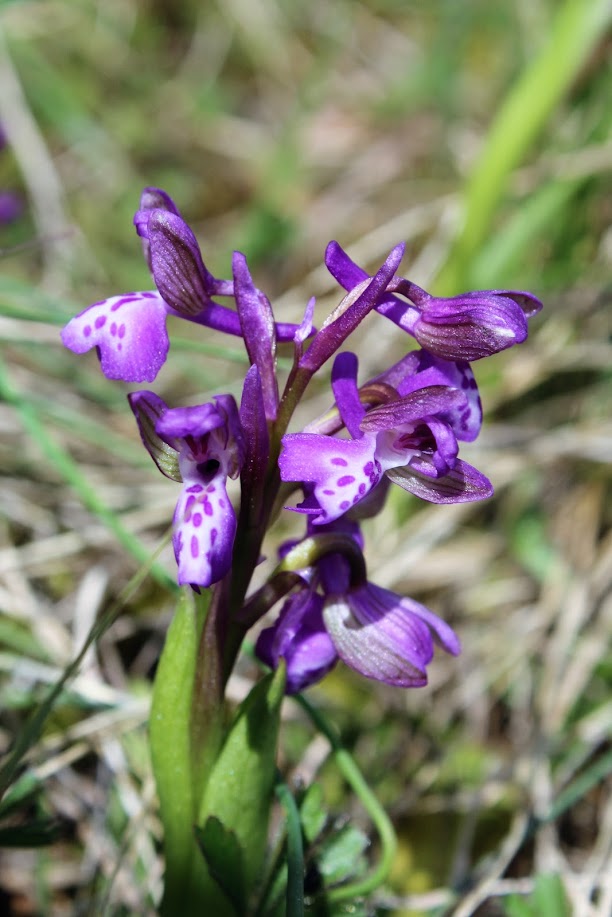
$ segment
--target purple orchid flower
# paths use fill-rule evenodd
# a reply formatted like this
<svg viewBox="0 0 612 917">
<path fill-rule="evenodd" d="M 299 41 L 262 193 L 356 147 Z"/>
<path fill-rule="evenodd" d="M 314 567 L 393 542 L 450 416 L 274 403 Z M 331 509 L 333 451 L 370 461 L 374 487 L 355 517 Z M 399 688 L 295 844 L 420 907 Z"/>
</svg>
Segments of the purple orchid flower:
<svg viewBox="0 0 612 917">
<path fill-rule="evenodd" d="M 368 582 L 361 575 L 351 584 L 349 565 L 341 554 L 329 554 L 319 559 L 315 574 L 304 574 L 304 588 L 286 600 L 275 623 L 261 632 L 256 645 L 256 655 L 273 669 L 283 657 L 287 668 L 287 693 L 293 694 L 320 681 L 333 667 L 339 659 L 363 676 L 389 685 L 401 687 L 419 687 L 427 684 L 427 666 L 433 658 L 434 642 L 453 655 L 460 653 L 460 642 L 452 629 L 425 606 Z M 361 545 L 361 535 L 357 525 L 343 519 L 322 528 L 325 532 L 338 531 Z M 309 531 L 314 532 L 309 520 Z"/>
<path fill-rule="evenodd" d="M 492 495 L 491 483 L 480 472 L 458 458 L 458 440 L 472 440 L 477 435 L 481 420 L 480 403 L 470 367 L 450 364 L 425 353 L 411 355 L 402 364 L 408 371 L 395 390 L 388 385 L 391 399 L 367 412 L 360 400 L 356 382 L 357 358 L 349 352 L 337 356 L 332 375 L 332 385 L 341 418 L 351 437 L 346 439 L 306 432 L 285 435 L 279 463 L 282 480 L 306 483 L 306 498 L 295 510 L 310 514 L 315 525 L 332 522 L 357 505 L 377 486 L 385 474 L 394 482 L 423 499 L 437 503 L 452 503 L 476 500 Z"/>
<path fill-rule="evenodd" d="M 532 294 L 524 291 L 496 290 L 470 292 L 447 298 L 434 297 L 410 281 L 402 278 L 389 285 L 387 293 L 376 307 L 377 311 L 411 334 L 420 345 L 439 357 L 448 360 L 472 361 L 494 354 L 526 339 L 527 335 L 527 319 L 540 311 L 543 303 Z M 329 242 L 326 253 L 326 264 L 331 274 L 348 291 L 357 287 L 370 276 L 354 263 L 337 242 Z M 405 296 L 409 302 L 399 298 L 395 293 Z"/>
<path fill-rule="evenodd" d="M 170 347 L 165 321 L 170 314 L 236 336 L 244 334 L 237 311 L 213 301 L 214 296 L 234 297 L 234 282 L 214 278 L 203 262 L 197 240 L 170 197 L 160 189 L 146 188 L 141 197 L 141 206 L 134 218 L 136 229 L 142 240 L 144 253 L 156 285 L 157 291 L 135 292 L 113 297 L 96 303 L 81 312 L 66 325 L 61 334 L 63 345 L 77 353 L 83 353 L 96 346 L 102 370 L 108 378 L 132 382 L 153 382 L 165 361 Z M 278 323 L 273 328 L 278 341 L 293 341 L 297 325 Z"/>
<path fill-rule="evenodd" d="M 339 658 L 336 648 L 326 629 L 323 617 L 324 597 L 312 590 L 304 588 L 286 600 L 274 625 L 263 630 L 258 637 L 255 651 L 258 658 L 272 669 L 276 669 L 281 658 L 285 659 L 287 670 L 286 693 L 291 694 L 297 693 L 321 680 L 335 665 Z"/>
<path fill-rule="evenodd" d="M 129 402 L 138 424 L 142 440 L 158 467 L 166 476 L 182 482 L 183 486 L 173 517 L 173 545 L 178 567 L 178 584 L 207 587 L 223 578 L 230 568 L 236 527 L 236 516 L 226 489 L 227 478 L 237 478 L 244 459 L 243 436 L 236 403 L 231 395 L 215 396 L 215 403 L 183 408 L 169 409 L 163 400 L 149 390 L 129 394 Z"/>
</svg>

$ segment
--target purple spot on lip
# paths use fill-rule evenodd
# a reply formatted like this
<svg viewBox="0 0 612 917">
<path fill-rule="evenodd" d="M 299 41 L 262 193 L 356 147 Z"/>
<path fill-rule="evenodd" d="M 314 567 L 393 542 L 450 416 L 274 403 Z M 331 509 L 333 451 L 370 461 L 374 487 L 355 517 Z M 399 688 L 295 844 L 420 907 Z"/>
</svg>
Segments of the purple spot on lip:
<svg viewBox="0 0 612 917">
<path fill-rule="evenodd" d="M 83 333 L 85 337 L 87 337 L 91 335 L 91 331 L 92 331 L 91 327 L 88 325 L 83 329 Z"/>
<path fill-rule="evenodd" d="M 330 489 L 326 489 L 322 492 L 326 495 L 334 495 L 335 493 L 335 491 Z"/>
<path fill-rule="evenodd" d="M 213 508 L 211 503 L 207 500 L 204 501 L 203 507 L 204 511 L 207 516 L 212 516 L 213 514 Z"/>
<path fill-rule="evenodd" d="M 212 528 L 210 532 L 210 540 L 212 546 L 215 542 L 218 534 L 218 530 L 216 528 Z"/>
<path fill-rule="evenodd" d="M 349 500 L 345 500 L 341 502 L 340 507 L 343 511 L 349 508 L 351 504 Z"/>
<path fill-rule="evenodd" d="M 121 299 L 113 304 L 111 307 L 110 311 L 112 312 L 116 312 L 123 304 L 130 301 L 131 300 Z"/>
<path fill-rule="evenodd" d="M 192 514 L 194 505 L 197 499 L 193 496 L 189 496 L 185 507 L 184 518 L 184 522 L 190 522 Z"/>
<path fill-rule="evenodd" d="M 191 494 L 192 493 L 198 493 L 202 491 L 203 487 L 199 484 L 195 484 L 187 488 L 186 492 Z"/>
<path fill-rule="evenodd" d="M 122 324 L 119 328 L 118 334 L 119 338 L 123 338 L 124 337 L 126 332 L 126 328 L 125 324 Z"/>
<path fill-rule="evenodd" d="M 365 493 L 366 489 L 366 485 L 363 483 L 362 482 L 359 486 L 359 494 L 362 495 Z"/>
<path fill-rule="evenodd" d="M 370 461 L 366 463 L 366 464 L 363 468 L 364 473 L 368 476 L 370 476 L 371 475 L 374 468 L 374 465 L 372 461 Z"/>
<path fill-rule="evenodd" d="M 351 475 L 345 475 L 337 480 L 337 484 L 340 486 L 346 486 L 355 482 L 355 477 Z"/>
<path fill-rule="evenodd" d="M 331 459 L 331 464 L 338 466 L 342 466 L 344 467 L 348 465 L 348 462 L 343 458 L 339 457 L 335 457 Z"/>
<path fill-rule="evenodd" d="M 117 326 L 115 322 L 113 322 L 111 326 L 110 331 L 112 336 L 116 336 L 117 332 Z"/>
<path fill-rule="evenodd" d="M 202 524 L 202 515 L 199 513 L 195 513 L 192 520 L 193 526 L 197 528 Z"/>
<path fill-rule="evenodd" d="M 198 557 L 199 551 L 199 540 L 194 534 L 191 538 L 190 548 L 191 550 L 191 554 L 194 559 Z"/>
<path fill-rule="evenodd" d="M 101 315 L 96 319 L 95 324 L 95 328 L 98 329 L 102 328 L 106 322 L 107 319 L 105 315 Z"/>
</svg>

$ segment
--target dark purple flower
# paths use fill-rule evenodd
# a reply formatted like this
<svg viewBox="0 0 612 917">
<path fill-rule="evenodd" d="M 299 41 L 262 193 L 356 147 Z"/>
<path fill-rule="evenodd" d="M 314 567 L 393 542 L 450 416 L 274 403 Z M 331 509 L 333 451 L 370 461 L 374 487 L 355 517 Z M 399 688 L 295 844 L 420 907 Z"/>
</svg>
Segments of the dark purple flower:
<svg viewBox="0 0 612 917">
<path fill-rule="evenodd" d="M 157 290 L 131 293 L 113 297 L 94 304 L 80 313 L 67 324 L 61 334 L 63 345 L 77 353 L 83 353 L 96 346 L 102 370 L 108 378 L 132 382 L 152 382 L 166 360 L 169 344 L 166 328 L 166 317 L 172 315 L 236 336 L 242 336 L 241 320 L 236 311 L 213 300 L 214 296 L 234 297 L 234 282 L 214 278 L 203 262 L 197 240 L 170 197 L 160 189 L 146 188 L 141 198 L 141 206 L 134 220 Z M 293 341 L 297 325 L 281 323 L 273 326 L 278 341 Z"/>
<path fill-rule="evenodd" d="M 143 442 L 162 472 L 175 480 L 181 480 L 183 485 L 173 518 L 173 544 L 178 567 L 178 581 L 180 585 L 209 586 L 222 578 L 230 569 L 236 526 L 235 512 L 226 491 L 227 477 L 237 478 L 244 458 L 243 437 L 236 403 L 231 395 L 216 396 L 213 404 L 171 409 L 154 392 L 142 391 L 127 396 L 136 418 Z"/>
<path fill-rule="evenodd" d="M 287 693 L 295 693 L 321 680 L 340 658 L 351 668 L 368 678 L 393 686 L 416 687 L 427 684 L 426 669 L 433 657 L 434 642 L 453 655 L 460 653 L 460 643 L 452 629 L 422 604 L 367 582 L 362 575 L 352 584 L 349 563 L 341 554 L 332 553 L 321 558 L 308 576 L 304 570 L 304 588 L 286 600 L 275 623 L 262 631 L 256 645 L 256 655 L 274 669 L 283 657 L 287 668 Z M 341 532 L 358 543 L 362 540 L 357 525 L 340 520 L 319 530 Z"/>
<path fill-rule="evenodd" d="M 411 369 L 391 392 L 393 398 L 367 412 L 360 400 L 356 383 L 357 361 L 353 354 L 343 353 L 335 361 L 332 384 L 341 418 L 352 438 L 345 439 L 308 432 L 285 435 L 279 463 L 282 480 L 306 483 L 306 500 L 296 508 L 311 515 L 314 524 L 331 523 L 363 500 L 379 483 L 385 473 L 393 481 L 423 499 L 438 503 L 454 503 L 481 499 L 493 493 L 490 482 L 474 468 L 458 458 L 458 439 L 471 440 L 477 435 L 481 418 L 477 389 L 471 387 L 472 377 L 468 370 L 437 359 L 428 354 L 414 356 Z"/>
<path fill-rule="evenodd" d="M 493 354 L 525 340 L 527 336 L 527 319 L 541 310 L 543 304 L 529 292 L 505 290 L 475 291 L 447 298 L 432 296 L 407 279 L 396 279 L 376 307 L 377 311 L 410 333 L 420 345 L 439 357 L 448 360 L 472 361 Z M 370 276 L 355 264 L 337 242 L 330 242 L 326 252 L 326 265 L 337 281 L 350 292 Z M 408 300 L 400 299 L 396 292 Z"/>
<path fill-rule="evenodd" d="M 285 659 L 287 670 L 286 693 L 294 694 L 319 681 L 333 668 L 339 657 L 333 642 L 326 629 L 323 619 L 323 596 L 305 587 L 285 601 L 275 624 L 261 632 L 256 644 L 256 654 L 260 660 L 275 670 L 281 658 Z"/>
<path fill-rule="evenodd" d="M 5 224 L 10 223 L 19 217 L 23 209 L 23 203 L 20 197 L 16 194 L 8 191 L 0 192 L 0 224 Z"/>
</svg>

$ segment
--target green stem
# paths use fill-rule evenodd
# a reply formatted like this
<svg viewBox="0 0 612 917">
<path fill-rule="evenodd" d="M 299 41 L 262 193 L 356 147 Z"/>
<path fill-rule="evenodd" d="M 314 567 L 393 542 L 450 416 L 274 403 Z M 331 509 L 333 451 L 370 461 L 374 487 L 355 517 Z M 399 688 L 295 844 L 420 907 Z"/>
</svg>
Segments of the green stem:
<svg viewBox="0 0 612 917">
<path fill-rule="evenodd" d="M 368 876 L 363 879 L 331 889 L 325 893 L 327 901 L 340 902 L 368 895 L 381 885 L 388 877 L 397 848 L 397 839 L 392 823 L 384 809 L 368 785 L 351 755 L 342 745 L 338 736 L 323 714 L 315 708 L 301 695 L 296 695 L 294 699 L 301 705 L 316 726 L 327 739 L 332 749 L 332 754 L 338 768 L 355 794 L 360 800 L 373 823 L 379 836 L 381 849 L 378 863 Z"/>
<path fill-rule="evenodd" d="M 213 587 L 211 601 L 198 643 L 196 663 L 190 695 L 190 737 L 191 771 L 195 807 L 194 811 L 197 816 L 208 776 L 223 741 L 224 706 L 223 652 L 226 631 L 225 612 L 227 579 Z"/>
</svg>

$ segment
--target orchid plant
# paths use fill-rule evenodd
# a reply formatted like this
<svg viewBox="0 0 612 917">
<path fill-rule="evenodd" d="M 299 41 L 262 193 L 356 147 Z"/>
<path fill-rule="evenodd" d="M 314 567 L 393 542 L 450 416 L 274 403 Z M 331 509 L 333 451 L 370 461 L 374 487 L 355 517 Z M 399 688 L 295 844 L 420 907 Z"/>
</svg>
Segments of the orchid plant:
<svg viewBox="0 0 612 917">
<path fill-rule="evenodd" d="M 403 688 L 425 686 L 435 644 L 454 656 L 460 652 L 459 638 L 446 623 L 423 605 L 368 581 L 360 521 L 381 511 L 391 483 L 424 500 L 440 504 L 482 500 L 493 493 L 489 479 L 459 456 L 459 443 L 474 441 L 482 425 L 482 407 L 470 363 L 526 340 L 528 320 L 542 305 L 531 293 L 509 290 L 475 291 L 448 298 L 434 297 L 398 273 L 405 247 L 395 246 L 373 277 L 352 261 L 336 241 L 328 245 L 324 263 L 346 294 L 319 330 L 313 328 L 314 298 L 308 302 L 300 325 L 277 322 L 267 296 L 254 285 L 244 254 L 234 252 L 231 279 L 216 279 L 204 264 L 196 238 L 170 197 L 160 189 L 146 188 L 134 221 L 156 289 L 115 296 L 86 308 L 62 330 L 62 343 L 78 354 L 95 347 L 106 377 L 137 384 L 154 382 L 170 351 L 165 319 L 170 315 L 242 338 L 249 361 L 240 402 L 221 392 L 209 404 L 170 406 L 148 388 L 127 396 L 143 443 L 160 472 L 180 485 L 172 527 L 178 584 L 184 587 L 158 668 L 150 726 L 151 746 L 164 832 L 166 872 L 161 914 L 282 914 L 264 881 L 268 824 L 276 778 L 275 759 L 282 698 L 318 683 L 340 661 L 368 679 Z M 357 354 L 343 348 L 361 321 L 374 310 L 407 335 L 405 356 L 373 378 L 359 381 Z M 247 632 L 278 607 L 275 619 L 258 633 L 254 654 L 269 669 L 234 713 L 227 710 L 226 687 Z M 304 516 L 303 538 L 281 545 L 277 564 L 260 588 L 250 586 L 265 536 L 284 507 Z M 330 409 L 300 432 L 288 432 L 294 412 L 314 375 L 331 362 Z M 292 346 L 293 363 L 283 385 L 277 372 L 277 346 Z M 235 506 L 228 494 L 227 479 L 240 479 L 240 497 Z"/>
</svg>

